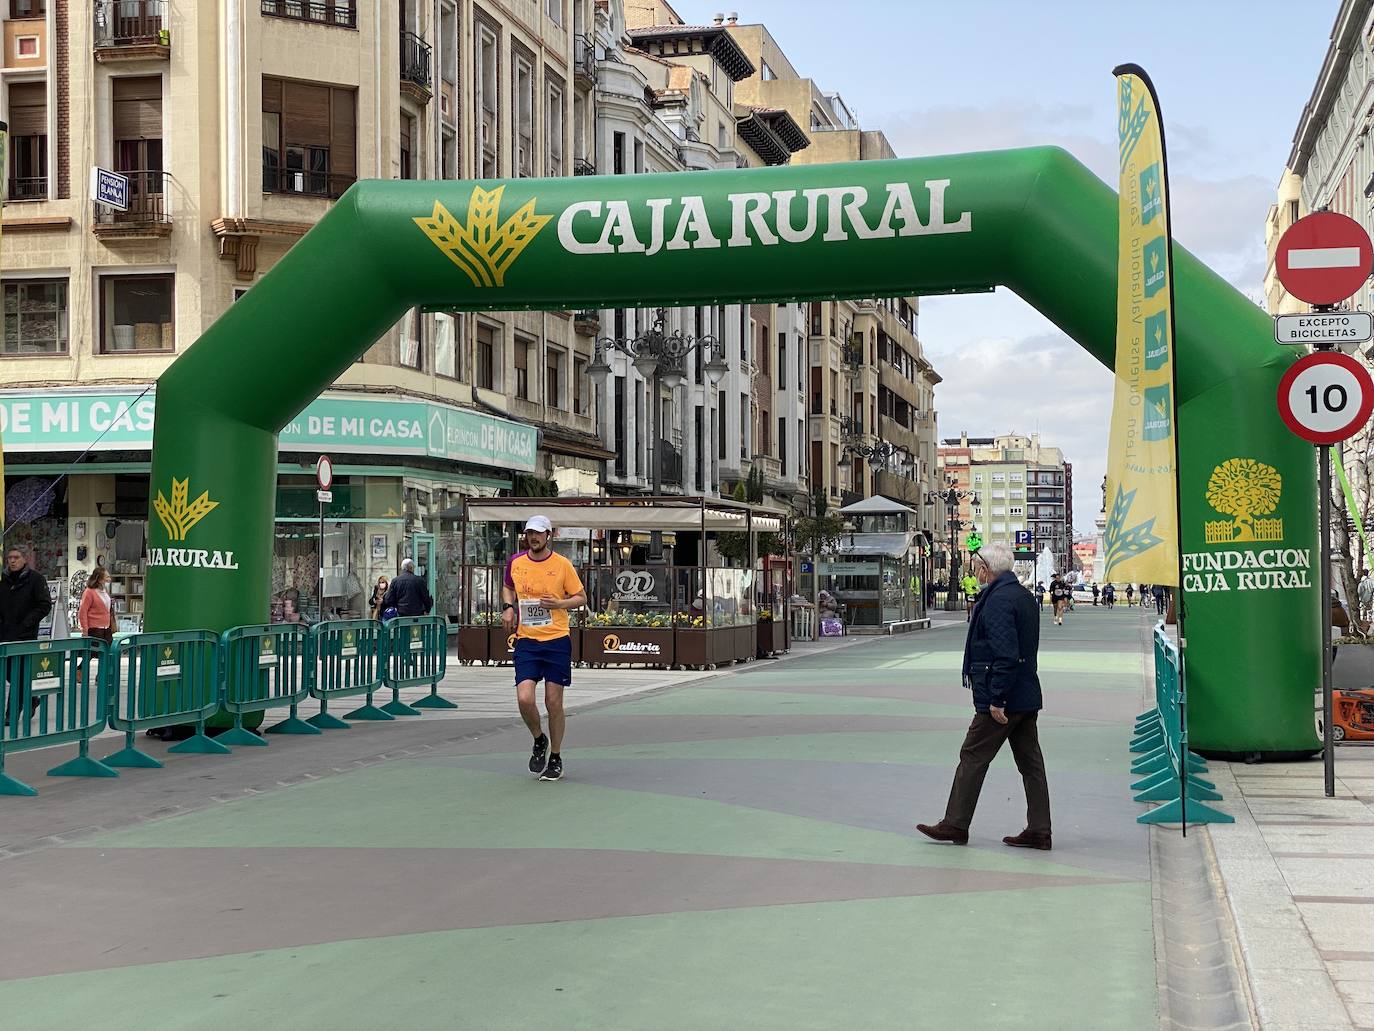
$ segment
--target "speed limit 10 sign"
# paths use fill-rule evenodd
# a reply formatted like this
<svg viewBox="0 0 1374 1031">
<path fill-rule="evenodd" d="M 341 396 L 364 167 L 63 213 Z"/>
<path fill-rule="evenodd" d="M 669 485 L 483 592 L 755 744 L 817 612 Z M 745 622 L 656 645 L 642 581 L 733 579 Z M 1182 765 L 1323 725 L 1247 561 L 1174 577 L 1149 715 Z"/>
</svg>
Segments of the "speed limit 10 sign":
<svg viewBox="0 0 1374 1031">
<path fill-rule="evenodd" d="M 1338 352 L 1317 352 L 1304 356 L 1291 366 L 1281 380 L 1278 392 L 1279 412 L 1288 428 L 1297 435 L 1315 444 L 1327 445 L 1348 439 L 1367 423 L 1374 408 L 1374 381 L 1365 367 L 1352 357 Z"/>
</svg>

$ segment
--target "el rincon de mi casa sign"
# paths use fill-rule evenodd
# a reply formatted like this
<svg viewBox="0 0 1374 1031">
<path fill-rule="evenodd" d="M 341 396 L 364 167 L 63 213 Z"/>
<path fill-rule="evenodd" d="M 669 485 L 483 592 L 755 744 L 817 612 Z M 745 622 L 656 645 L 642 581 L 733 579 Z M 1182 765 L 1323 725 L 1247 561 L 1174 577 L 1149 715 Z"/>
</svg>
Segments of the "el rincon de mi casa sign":
<svg viewBox="0 0 1374 1031">
<path fill-rule="evenodd" d="M 259 624 L 269 595 L 277 441 L 365 350 L 416 306 L 448 311 L 575 310 L 855 299 L 1012 289 L 1108 367 L 1115 365 L 1118 194 L 1067 153 L 1053 147 L 909 159 L 658 174 L 471 181 L 365 181 L 357 183 L 252 287 L 252 305 L 233 305 L 158 378 L 151 483 L 172 504 L 173 483 L 187 480 L 186 507 L 203 495 L 217 503 L 177 541 L 166 523 L 150 520 L 149 548 L 197 552 L 148 570 L 145 625 L 152 631 Z M 1320 663 L 1318 594 L 1309 568 L 1317 513 L 1310 449 L 1284 428 L 1271 402 L 1290 357 L 1274 346 L 1271 319 L 1177 244 L 1171 249 L 1175 304 L 1181 553 L 1188 556 L 1183 596 L 1187 607 L 1190 741 L 1195 748 L 1224 753 L 1308 754 L 1315 746 L 1310 696 Z M 1249 470 L 1211 491 L 1213 472 L 1238 458 L 1275 471 L 1278 493 Z M 231 555 L 237 569 L 211 568 L 216 551 Z"/>
<path fill-rule="evenodd" d="M 316 399 L 280 430 L 279 443 L 282 450 L 319 450 L 345 453 L 410 455 L 444 459 L 524 472 L 535 471 L 539 436 L 535 427 L 438 403 L 408 399 L 362 398 L 332 395 Z M 0 438 L 7 453 L 98 450 L 138 450 L 151 448 L 154 440 L 155 394 L 135 392 L 0 393 Z"/>
</svg>

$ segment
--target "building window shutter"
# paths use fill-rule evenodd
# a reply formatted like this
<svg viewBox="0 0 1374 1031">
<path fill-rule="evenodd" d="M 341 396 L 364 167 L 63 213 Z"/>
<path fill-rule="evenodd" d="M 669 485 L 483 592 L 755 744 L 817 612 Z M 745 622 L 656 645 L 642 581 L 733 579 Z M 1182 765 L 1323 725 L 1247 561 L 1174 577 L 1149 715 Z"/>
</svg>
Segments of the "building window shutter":
<svg viewBox="0 0 1374 1031">
<path fill-rule="evenodd" d="M 46 84 L 42 82 L 12 83 L 9 88 L 9 122 L 8 131 L 11 136 L 47 136 L 47 105 Z"/>
<path fill-rule="evenodd" d="M 161 139 L 163 135 L 162 114 L 162 79 L 158 76 L 131 78 L 117 78 L 113 80 L 113 124 L 115 140 Z"/>
</svg>

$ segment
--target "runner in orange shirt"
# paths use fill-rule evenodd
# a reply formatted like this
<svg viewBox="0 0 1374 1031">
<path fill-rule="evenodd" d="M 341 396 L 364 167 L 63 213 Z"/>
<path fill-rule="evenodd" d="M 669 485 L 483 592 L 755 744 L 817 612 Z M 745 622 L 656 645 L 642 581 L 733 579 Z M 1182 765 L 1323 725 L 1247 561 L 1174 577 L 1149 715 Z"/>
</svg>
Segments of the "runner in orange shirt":
<svg viewBox="0 0 1374 1031">
<path fill-rule="evenodd" d="M 563 767 L 560 751 L 565 727 L 563 691 L 571 682 L 572 658 L 568 611 L 586 604 L 586 591 L 571 562 L 550 550 L 553 528 L 549 518 L 536 514 L 527 521 L 524 533 L 526 550 L 513 555 L 507 565 L 502 588 L 502 621 L 507 630 L 518 625 L 514 654 L 515 675 L 519 713 L 535 739 L 528 768 L 542 780 L 555 781 L 562 777 Z M 535 691 L 539 681 L 544 680 L 549 736 L 543 734 Z"/>
</svg>

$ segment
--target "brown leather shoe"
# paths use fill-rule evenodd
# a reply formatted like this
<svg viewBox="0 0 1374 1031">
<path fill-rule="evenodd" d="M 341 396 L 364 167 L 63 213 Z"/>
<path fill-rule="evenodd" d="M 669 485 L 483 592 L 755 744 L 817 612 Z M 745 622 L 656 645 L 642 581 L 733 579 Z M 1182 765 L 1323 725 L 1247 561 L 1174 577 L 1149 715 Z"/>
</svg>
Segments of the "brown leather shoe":
<svg viewBox="0 0 1374 1031">
<path fill-rule="evenodd" d="M 1039 833 L 1023 830 L 1020 834 L 1013 836 L 1007 836 L 1002 839 L 1004 844 L 1012 847 L 1031 848 L 1042 850 L 1052 850 L 1052 841 L 1050 833 Z"/>
<path fill-rule="evenodd" d="M 968 845 L 968 831 L 952 826 L 942 820 L 935 825 L 916 824 L 916 829 L 923 834 L 936 841 L 960 845 Z"/>
</svg>

